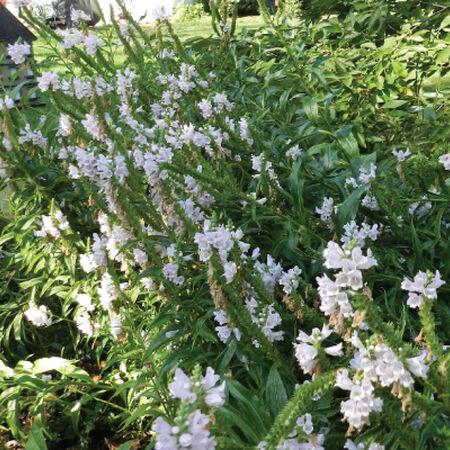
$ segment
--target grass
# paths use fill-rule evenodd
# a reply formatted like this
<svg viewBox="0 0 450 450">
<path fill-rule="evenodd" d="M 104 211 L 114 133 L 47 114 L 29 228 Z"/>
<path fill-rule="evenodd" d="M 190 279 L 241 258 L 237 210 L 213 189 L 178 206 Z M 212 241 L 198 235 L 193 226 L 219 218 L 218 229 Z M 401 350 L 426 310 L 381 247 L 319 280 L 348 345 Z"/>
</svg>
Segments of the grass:
<svg viewBox="0 0 450 450">
<path fill-rule="evenodd" d="M 211 25 L 211 19 L 209 15 L 202 18 L 192 20 L 188 22 L 177 22 L 173 23 L 174 30 L 182 41 L 195 37 L 205 37 L 213 36 L 214 32 Z M 52 48 L 58 47 L 57 41 L 47 42 L 41 38 L 38 38 L 33 45 L 35 57 L 40 66 L 42 71 L 55 70 L 62 73 L 65 72 L 65 67 L 60 64 L 55 58 L 55 52 Z M 264 20 L 259 16 L 246 16 L 238 19 L 236 30 L 237 34 L 245 28 L 249 30 L 254 29 L 258 29 L 264 25 Z M 117 47 L 117 57 L 119 63 L 121 59 L 120 47 Z M 97 29 L 99 34 L 103 33 L 107 27 Z M 154 29 L 151 26 L 143 27 L 150 32 Z"/>
</svg>

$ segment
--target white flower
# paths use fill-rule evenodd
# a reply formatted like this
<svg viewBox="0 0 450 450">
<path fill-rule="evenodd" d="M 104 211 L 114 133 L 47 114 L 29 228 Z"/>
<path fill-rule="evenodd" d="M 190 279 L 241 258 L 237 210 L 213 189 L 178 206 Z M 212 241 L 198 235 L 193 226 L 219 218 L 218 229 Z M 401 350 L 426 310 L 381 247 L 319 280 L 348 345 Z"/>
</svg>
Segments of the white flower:
<svg viewBox="0 0 450 450">
<path fill-rule="evenodd" d="M 182 400 L 188 399 L 189 403 L 194 403 L 197 398 L 197 394 L 191 391 L 192 383 L 190 379 L 181 369 L 177 368 L 175 374 L 173 381 L 168 386 L 170 392 L 174 398 L 178 398 Z"/>
<path fill-rule="evenodd" d="M 51 325 L 52 321 L 48 314 L 50 312 L 48 308 L 44 305 L 38 306 L 32 302 L 31 302 L 28 309 L 24 313 L 27 319 L 34 325 L 38 327 L 47 326 Z"/>
<path fill-rule="evenodd" d="M 343 267 L 343 261 L 346 257 L 344 250 L 337 244 L 333 241 L 329 241 L 326 248 L 323 253 L 325 260 L 324 264 L 326 268 L 331 269 L 339 269 Z"/>
<path fill-rule="evenodd" d="M 318 207 L 315 208 L 315 212 L 320 215 L 321 220 L 329 224 L 331 223 L 331 216 L 333 212 L 334 201 L 332 197 L 324 197 L 322 205 L 320 208 Z"/>
<path fill-rule="evenodd" d="M 168 263 L 163 266 L 162 272 L 165 278 L 177 285 L 181 285 L 183 284 L 185 280 L 183 276 L 178 276 L 179 265 L 174 263 Z"/>
<path fill-rule="evenodd" d="M 48 91 L 46 90 L 52 89 L 52 91 L 55 91 L 60 88 L 60 83 L 58 75 L 56 72 L 43 72 L 41 76 L 37 78 L 38 84 L 38 88 L 43 92 Z"/>
<path fill-rule="evenodd" d="M 237 267 L 235 263 L 233 262 L 227 262 L 223 265 L 224 271 L 224 276 L 226 280 L 227 284 L 231 283 L 235 274 L 237 273 Z"/>
<path fill-rule="evenodd" d="M 350 379 L 348 375 L 348 370 L 346 369 L 341 369 L 343 370 L 339 370 L 336 377 L 335 386 L 339 387 L 341 389 L 350 391 L 353 387 L 353 383 Z"/>
<path fill-rule="evenodd" d="M 94 329 L 91 322 L 90 318 L 88 314 L 81 314 L 76 317 L 76 326 L 79 331 L 83 334 L 87 335 L 88 337 L 92 337 L 94 334 Z"/>
<path fill-rule="evenodd" d="M 212 111 L 212 103 L 205 99 L 202 99 L 198 104 L 198 106 L 204 119 L 208 119 L 208 118 L 212 117 L 213 112 Z"/>
<path fill-rule="evenodd" d="M 343 344 L 342 342 L 333 346 L 328 347 L 324 349 L 326 353 L 332 356 L 342 356 L 343 354 L 342 346 L 343 348 Z"/>
<path fill-rule="evenodd" d="M 406 158 L 410 156 L 411 154 L 411 153 L 408 147 L 405 151 L 398 151 L 395 149 L 392 150 L 392 154 L 397 157 L 398 162 L 402 162 L 406 160 Z"/>
<path fill-rule="evenodd" d="M 137 264 L 141 265 L 145 265 L 148 261 L 148 257 L 146 253 L 142 250 L 138 248 L 134 248 L 133 251 L 134 260 Z"/>
<path fill-rule="evenodd" d="M 406 360 L 407 365 L 410 372 L 414 375 L 421 378 L 426 378 L 428 370 L 428 366 L 425 361 L 427 355 L 427 351 L 422 351 L 420 355 L 416 357 L 408 358 Z"/>
<path fill-rule="evenodd" d="M 377 166 L 373 163 L 371 163 L 370 166 L 369 170 L 368 170 L 364 168 L 360 168 L 359 174 L 359 178 L 358 178 L 361 183 L 366 184 L 370 183 L 370 181 L 376 178 L 376 172 Z"/>
<path fill-rule="evenodd" d="M 122 332 L 122 323 L 121 318 L 117 315 L 113 315 L 113 316 L 110 320 L 110 325 L 111 333 L 116 339 Z"/>
<path fill-rule="evenodd" d="M 439 162 L 444 165 L 445 170 L 449 171 L 450 169 L 450 152 L 439 157 Z"/>
<path fill-rule="evenodd" d="M 204 399 L 206 404 L 211 407 L 218 407 L 224 405 L 225 401 L 225 382 L 222 382 L 219 386 L 215 386 L 220 379 L 219 375 L 216 375 L 211 367 L 207 367 L 206 373 L 201 382 L 201 386 L 205 391 L 205 395 Z"/>
<path fill-rule="evenodd" d="M 7 52 L 8 54 L 15 64 L 23 64 L 25 61 L 25 56 L 31 55 L 30 54 L 31 46 L 27 43 L 19 44 L 21 43 L 16 43 L 14 44 L 9 44 L 7 47 Z"/>
<path fill-rule="evenodd" d="M 170 18 L 170 14 L 166 12 L 165 8 L 163 7 L 158 7 L 160 8 L 155 8 L 152 12 L 152 17 L 156 20 L 164 21 L 169 19 Z"/>
<path fill-rule="evenodd" d="M 88 294 L 84 294 L 80 293 L 75 296 L 76 301 L 88 311 L 90 312 L 94 310 L 95 306 L 92 304 L 92 300 L 90 295 Z"/>
<path fill-rule="evenodd" d="M 207 405 L 211 407 L 217 407 L 222 406 L 225 402 L 225 382 L 216 387 L 216 384 L 220 378 L 211 367 L 208 367 L 205 375 L 199 382 L 193 383 L 191 379 L 179 368 L 176 369 L 174 379 L 169 385 L 169 390 L 174 398 L 178 398 L 182 400 L 188 400 L 189 403 L 194 403 L 199 397 L 204 400 Z"/>
<path fill-rule="evenodd" d="M 283 286 L 283 290 L 285 294 L 290 294 L 294 290 L 298 288 L 299 282 L 298 278 L 301 273 L 301 269 L 296 266 L 294 268 L 290 269 L 281 276 L 279 280 L 279 285 Z"/>
<path fill-rule="evenodd" d="M 214 439 L 210 434 L 208 426 L 209 422 L 208 418 L 198 410 L 195 410 L 188 418 L 184 425 L 186 426 L 186 431 L 182 432 L 178 426 L 172 426 L 161 417 L 156 419 L 152 427 L 152 431 L 158 433 L 155 442 L 155 450 L 179 450 L 183 449 L 204 450 L 213 450 L 216 446 Z"/>
<path fill-rule="evenodd" d="M 437 289 L 446 283 L 441 278 L 440 272 L 436 270 L 434 277 L 424 272 L 420 271 L 416 274 L 413 281 L 412 281 L 405 277 L 401 284 L 401 288 L 409 292 L 407 303 L 411 308 L 419 308 L 425 299 L 425 298 L 432 299 L 437 299 Z"/>
<path fill-rule="evenodd" d="M 318 354 L 318 350 L 310 344 L 303 343 L 298 344 L 294 344 L 295 351 L 295 355 L 302 370 L 306 373 L 311 372 L 316 365 L 316 358 Z"/>
<path fill-rule="evenodd" d="M 296 145 L 292 147 L 286 152 L 286 156 L 290 157 L 294 162 L 299 156 L 302 152 L 302 151 L 299 147 L 299 145 Z"/>
<path fill-rule="evenodd" d="M 72 22 L 77 23 L 78 23 L 82 20 L 83 21 L 87 21 L 91 20 L 91 17 L 84 12 L 84 11 L 76 9 L 72 7 L 71 10 L 70 18 Z"/>
<path fill-rule="evenodd" d="M 81 254 L 80 257 L 80 264 L 83 270 L 87 273 L 89 273 L 96 269 L 97 267 L 92 258 L 92 255 L 88 254 Z"/>
<path fill-rule="evenodd" d="M 296 422 L 297 426 L 301 427 L 306 434 L 309 435 L 313 432 L 314 428 L 311 414 L 307 413 L 302 416 L 298 418 Z"/>
<path fill-rule="evenodd" d="M 88 34 L 88 35 L 84 37 L 83 42 L 86 52 L 89 55 L 93 55 L 97 52 L 97 48 L 100 47 L 104 46 L 104 41 L 94 34 Z"/>
<path fill-rule="evenodd" d="M 378 211 L 380 209 L 377 201 L 375 197 L 373 196 L 367 195 L 362 199 L 361 204 L 361 205 L 369 209 L 374 211 Z"/>
</svg>

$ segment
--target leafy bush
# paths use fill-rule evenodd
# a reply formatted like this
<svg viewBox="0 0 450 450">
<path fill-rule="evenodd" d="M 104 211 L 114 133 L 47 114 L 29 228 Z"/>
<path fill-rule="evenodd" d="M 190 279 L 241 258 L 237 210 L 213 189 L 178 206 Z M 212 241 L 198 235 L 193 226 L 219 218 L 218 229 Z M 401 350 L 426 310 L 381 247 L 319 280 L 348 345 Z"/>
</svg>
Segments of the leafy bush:
<svg viewBox="0 0 450 450">
<path fill-rule="evenodd" d="M 183 22 L 192 20 L 197 18 L 201 18 L 204 14 L 204 10 L 202 5 L 198 3 L 199 4 L 188 5 L 180 4 L 174 9 L 173 20 Z"/>
<path fill-rule="evenodd" d="M 52 31 L 25 10 L 21 11 L 60 61 L 60 72 L 40 72 L 37 84 L 46 109 L 16 108 L 8 93 L 1 96 L 0 172 L 3 186 L 13 190 L 1 223 L 0 294 L 0 422 L 5 441 L 13 438 L 34 448 L 101 448 L 105 439 L 112 446 L 165 449 L 188 448 L 222 449 L 349 448 L 445 448 L 448 440 L 449 391 L 448 308 L 449 244 L 449 187 L 447 45 L 448 20 L 444 16 L 433 30 L 405 20 L 398 34 L 373 44 L 378 31 L 362 30 L 350 17 L 322 19 L 313 25 L 292 25 L 280 12 L 273 18 L 259 2 L 268 26 L 256 32 L 234 36 L 236 10 L 227 26 L 228 11 L 221 2 L 212 17 L 218 37 L 181 43 L 162 13 L 154 32 L 147 33 L 123 10 L 127 21 L 99 31 Z M 11 47 L 9 53 L 18 58 L 22 47 Z"/>
</svg>

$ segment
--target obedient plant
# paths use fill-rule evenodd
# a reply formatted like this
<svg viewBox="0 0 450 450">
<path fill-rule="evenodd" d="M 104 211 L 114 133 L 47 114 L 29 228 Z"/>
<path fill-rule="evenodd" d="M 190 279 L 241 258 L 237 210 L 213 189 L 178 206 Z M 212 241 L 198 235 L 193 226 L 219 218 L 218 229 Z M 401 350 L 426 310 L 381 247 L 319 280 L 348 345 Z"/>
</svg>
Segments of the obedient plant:
<svg viewBox="0 0 450 450">
<path fill-rule="evenodd" d="M 410 93 L 407 81 L 386 75 L 391 92 L 375 79 L 360 80 L 362 64 L 376 64 L 380 74 L 416 67 L 406 45 L 361 46 L 356 59 L 352 42 L 332 35 L 343 31 L 333 21 L 300 30 L 283 19 L 282 7 L 275 20 L 260 6 L 269 23 L 263 31 L 234 37 L 237 2 L 212 2 L 212 23 L 220 37 L 182 45 L 163 10 L 156 11 L 153 32 L 139 26 L 119 1 L 125 19 L 105 29 L 89 30 L 77 14 L 81 29 L 53 31 L 22 8 L 23 18 L 54 48 L 61 70 L 46 70 L 31 61 L 45 109 L 17 108 L 9 91 L 0 95 L 0 185 L 9 189 L 2 225 L 0 343 L 4 356 L 0 361 L 0 419 L 6 436 L 31 445 L 94 447 L 97 434 L 151 449 L 312 449 L 445 448 L 449 412 L 447 331 L 445 327 L 448 267 L 448 156 L 439 122 L 425 123 L 425 114 L 444 115 L 445 99 L 426 96 L 418 82 Z M 439 33 L 432 33 L 421 71 L 427 74 L 441 41 Z M 20 59 L 21 43 L 9 48 L 10 56 Z"/>
</svg>

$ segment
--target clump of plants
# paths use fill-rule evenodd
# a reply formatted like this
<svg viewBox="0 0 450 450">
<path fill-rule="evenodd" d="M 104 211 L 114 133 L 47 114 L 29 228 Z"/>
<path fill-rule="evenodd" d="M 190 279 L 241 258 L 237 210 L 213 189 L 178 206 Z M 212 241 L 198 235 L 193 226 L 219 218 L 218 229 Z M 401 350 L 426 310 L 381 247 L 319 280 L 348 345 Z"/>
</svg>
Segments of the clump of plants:
<svg viewBox="0 0 450 450">
<path fill-rule="evenodd" d="M 173 15 L 173 21 L 185 22 L 200 18 L 204 16 L 205 14 L 203 6 L 201 3 L 195 3 L 191 5 L 180 4 L 175 8 Z"/>
<path fill-rule="evenodd" d="M 236 5 L 217 1 L 211 17 L 218 37 L 180 42 L 164 10 L 156 10 L 156 31 L 145 32 L 120 3 L 125 20 L 97 33 L 80 22 L 81 30 L 52 30 L 22 8 L 21 15 L 54 48 L 60 71 L 42 71 L 34 64 L 43 110 L 15 106 L 13 92 L 4 92 L 0 98 L 0 187 L 9 191 L 1 223 L 0 294 L 0 425 L 3 439 L 38 448 L 100 448 L 105 443 L 124 449 L 318 449 L 447 448 L 449 404 L 448 304 L 449 176 L 448 131 L 442 126 L 448 118 L 448 92 L 435 76 L 445 77 L 445 36 L 449 21 L 444 15 L 438 27 L 423 29 L 405 20 L 400 32 L 375 45 L 350 19 L 324 18 L 310 25 L 293 23 L 281 8 L 275 16 L 258 2 L 267 24 L 262 30 L 235 35 Z M 20 59 L 21 47 L 10 45 L 8 54 Z"/>
</svg>

